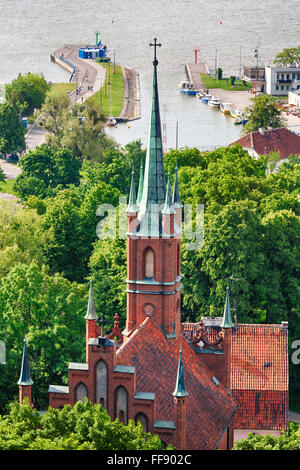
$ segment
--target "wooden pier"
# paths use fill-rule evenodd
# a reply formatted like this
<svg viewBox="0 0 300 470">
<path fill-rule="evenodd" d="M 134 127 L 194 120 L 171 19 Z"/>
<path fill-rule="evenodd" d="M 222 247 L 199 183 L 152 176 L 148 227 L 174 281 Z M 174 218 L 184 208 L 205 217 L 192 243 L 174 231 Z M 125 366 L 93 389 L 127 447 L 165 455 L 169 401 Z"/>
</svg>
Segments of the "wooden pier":
<svg viewBox="0 0 300 470">
<path fill-rule="evenodd" d="M 185 67 L 189 82 L 191 82 L 197 90 L 205 89 L 205 87 L 202 82 L 200 74 L 202 73 L 205 74 L 209 74 L 209 68 L 207 64 L 205 63 L 186 63 Z"/>
</svg>

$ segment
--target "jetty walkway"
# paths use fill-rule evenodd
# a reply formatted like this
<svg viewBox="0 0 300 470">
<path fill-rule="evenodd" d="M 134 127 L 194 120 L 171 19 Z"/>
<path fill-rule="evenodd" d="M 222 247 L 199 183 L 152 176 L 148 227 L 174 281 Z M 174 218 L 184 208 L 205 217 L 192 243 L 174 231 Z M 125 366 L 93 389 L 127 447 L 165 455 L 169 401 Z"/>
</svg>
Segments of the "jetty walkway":
<svg viewBox="0 0 300 470">
<path fill-rule="evenodd" d="M 185 66 L 186 72 L 188 76 L 189 81 L 193 84 L 196 89 L 200 90 L 205 88 L 204 84 L 202 83 L 200 74 L 208 74 L 210 73 L 208 65 L 205 63 L 186 63 Z"/>
<path fill-rule="evenodd" d="M 100 63 L 96 63 L 93 59 L 83 59 L 78 56 L 78 52 L 79 48 L 87 47 L 84 45 L 80 45 L 64 44 L 55 51 L 50 57 L 51 61 L 56 63 L 62 67 L 70 73 L 70 81 L 76 84 L 76 90 L 69 94 L 72 103 L 85 101 L 89 97 L 99 90 L 105 84 L 106 69 Z M 123 107 L 119 116 L 113 116 L 119 121 L 129 121 L 141 118 L 140 103 L 140 97 L 139 74 L 135 71 L 122 66 L 121 67 L 124 85 Z"/>
</svg>

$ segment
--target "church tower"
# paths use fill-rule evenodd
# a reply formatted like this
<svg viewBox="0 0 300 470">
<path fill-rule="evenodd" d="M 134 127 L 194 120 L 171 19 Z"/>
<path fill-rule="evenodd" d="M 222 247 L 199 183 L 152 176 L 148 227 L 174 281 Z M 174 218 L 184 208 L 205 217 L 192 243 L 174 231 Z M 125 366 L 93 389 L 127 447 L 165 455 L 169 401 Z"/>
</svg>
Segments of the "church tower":
<svg viewBox="0 0 300 470">
<path fill-rule="evenodd" d="M 181 284 L 180 265 L 181 243 L 181 207 L 178 185 L 177 169 L 176 168 L 175 186 L 172 194 L 169 175 L 167 185 L 165 176 L 157 78 L 157 66 L 156 49 L 161 46 L 154 38 L 154 44 L 149 44 L 154 47 L 152 103 L 148 144 L 144 171 L 140 176 L 138 195 L 136 198 L 134 175 L 133 171 L 127 214 L 127 316 L 126 327 L 122 334 L 125 342 L 138 325 L 142 323 L 147 316 L 151 316 L 155 322 L 162 330 L 168 339 L 177 338 L 181 332 L 180 309 L 180 294 Z"/>
</svg>

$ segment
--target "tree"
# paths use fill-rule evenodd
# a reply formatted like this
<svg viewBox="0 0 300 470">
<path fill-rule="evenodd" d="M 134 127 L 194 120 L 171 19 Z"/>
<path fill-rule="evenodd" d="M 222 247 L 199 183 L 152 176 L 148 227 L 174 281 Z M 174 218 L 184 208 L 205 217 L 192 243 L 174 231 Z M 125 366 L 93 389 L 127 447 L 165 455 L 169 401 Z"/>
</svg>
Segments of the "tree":
<svg viewBox="0 0 300 470">
<path fill-rule="evenodd" d="M 16 110 L 12 106 L 7 103 L 3 104 L 0 103 L 0 153 L 8 153 L 17 152 L 21 153 L 26 147 L 24 135 L 25 135 L 25 129 Z"/>
<path fill-rule="evenodd" d="M 8 103 L 15 108 L 17 112 L 24 116 L 28 116 L 32 115 L 35 109 L 39 109 L 42 105 L 46 97 L 46 95 L 51 86 L 47 83 L 42 75 L 30 73 L 26 73 L 25 75 L 19 74 L 17 78 L 13 80 L 11 84 L 6 85 L 5 95 Z"/>
<path fill-rule="evenodd" d="M 298 67 L 300 64 L 300 44 L 299 46 L 291 48 L 286 48 L 281 52 L 276 55 L 273 61 L 273 63 L 279 66 L 288 67 Z"/>
<path fill-rule="evenodd" d="M 90 102 L 82 106 L 77 104 L 71 106 L 70 98 L 66 96 L 55 96 L 57 97 L 48 96 L 43 107 L 44 117 L 44 126 L 49 132 L 46 137 L 46 142 L 52 147 L 57 148 L 64 147 L 70 150 L 74 155 L 86 158 L 93 161 L 103 161 L 105 152 L 110 149 L 115 147 L 116 145 L 113 139 L 106 135 L 104 127 L 106 120 L 103 114 L 99 115 Z"/>
<path fill-rule="evenodd" d="M 235 443 L 233 450 L 296 450 L 300 450 L 300 425 L 296 423 L 290 423 L 288 432 L 282 432 L 280 436 L 271 436 L 270 434 L 262 435 L 254 434 L 250 433 L 247 438 Z"/>
<path fill-rule="evenodd" d="M 268 95 L 260 95 L 254 99 L 254 104 L 249 106 L 245 109 L 245 113 L 249 113 L 249 118 L 248 122 L 244 126 L 242 132 L 244 134 L 251 132 L 257 131 L 261 128 L 279 128 L 285 126 L 285 121 L 282 117 L 281 112 L 277 105 L 276 106 L 275 100 L 272 96 Z"/>
<path fill-rule="evenodd" d="M 20 165 L 22 172 L 17 178 L 15 184 L 15 190 L 22 199 L 26 200 L 30 195 L 34 195 L 38 197 L 43 198 L 53 194 L 52 189 L 57 187 L 64 188 L 71 184 L 78 185 L 80 181 L 81 160 L 75 156 L 68 150 L 64 148 L 55 150 L 45 144 L 43 144 L 26 153 L 20 160 Z"/>
<path fill-rule="evenodd" d="M 125 426 L 116 419 L 112 421 L 106 410 L 99 405 L 92 405 L 86 398 L 84 402 L 78 402 L 72 407 L 66 404 L 62 410 L 50 408 L 41 416 L 25 402 L 22 406 L 16 403 L 11 403 L 9 415 L 0 418 L 0 450 L 6 450 L 116 450 L 158 450 L 163 449 L 163 445 L 158 435 L 153 435 L 143 432 L 141 424 L 135 425 L 133 419 Z M 175 449 L 171 444 L 167 449 Z"/>
<path fill-rule="evenodd" d="M 33 262 L 28 265 L 19 263 L 12 267 L 8 274 L 0 282 L 0 337 L 5 342 L 7 351 L 6 364 L 0 364 L 0 409 L 3 409 L 7 402 L 18 395 L 18 388 L 16 384 L 20 371 L 22 355 L 23 341 L 26 335 L 32 378 L 34 383 L 32 389 L 35 406 L 44 410 L 48 403 L 48 387 L 50 383 L 60 383 L 63 379 L 67 380 L 67 372 L 68 362 L 80 362 L 84 359 L 85 315 L 87 303 L 88 286 L 69 282 L 57 273 L 51 277 L 47 266 L 39 266 Z"/>
</svg>

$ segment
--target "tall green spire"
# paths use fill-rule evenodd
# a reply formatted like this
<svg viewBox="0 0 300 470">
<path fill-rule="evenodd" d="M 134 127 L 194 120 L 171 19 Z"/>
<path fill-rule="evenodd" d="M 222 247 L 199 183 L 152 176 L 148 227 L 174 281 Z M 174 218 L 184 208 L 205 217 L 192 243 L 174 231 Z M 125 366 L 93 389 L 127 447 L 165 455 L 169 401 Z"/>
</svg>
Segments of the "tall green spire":
<svg viewBox="0 0 300 470">
<path fill-rule="evenodd" d="M 141 203 L 143 191 L 144 176 L 143 165 L 142 161 L 141 160 L 140 172 L 139 185 L 138 189 L 137 204 L 140 205 Z"/>
<path fill-rule="evenodd" d="M 164 207 L 162 211 L 163 214 L 175 214 L 174 208 L 173 208 L 171 191 L 170 178 L 170 172 L 168 172 L 168 176 L 167 187 L 166 192 L 165 203 Z"/>
<path fill-rule="evenodd" d="M 27 353 L 26 339 L 24 337 L 24 343 L 22 360 L 21 371 L 19 380 L 16 384 L 23 386 L 28 386 L 33 384 L 33 381 L 31 380 L 30 373 L 30 367 L 28 358 Z"/>
<path fill-rule="evenodd" d="M 188 393 L 185 388 L 184 375 L 182 359 L 182 350 L 180 347 L 179 356 L 179 360 L 177 374 L 175 389 L 172 395 L 176 397 L 183 397 L 188 396 Z"/>
<path fill-rule="evenodd" d="M 163 157 L 163 153 L 162 136 L 159 103 L 157 77 L 157 68 L 158 62 L 156 58 L 156 47 L 161 45 L 157 43 L 155 37 L 154 44 L 155 50 L 155 54 L 153 64 L 153 81 L 152 104 L 150 122 L 149 136 L 147 150 L 145 165 L 142 200 L 141 199 L 139 219 L 140 217 L 140 220 L 147 211 L 154 211 L 158 212 L 158 204 L 162 207 L 165 202 L 166 187 L 165 182 L 165 175 Z"/>
<path fill-rule="evenodd" d="M 229 286 L 227 286 L 226 291 L 226 297 L 224 309 L 223 320 L 220 326 L 223 328 L 233 328 L 234 326 L 234 325 L 231 318 L 230 304 L 229 295 Z"/>
<path fill-rule="evenodd" d="M 175 180 L 173 193 L 173 197 L 172 201 L 175 208 L 181 208 L 183 207 L 180 199 L 179 187 L 178 172 L 177 162 L 176 161 L 175 174 Z"/>
<path fill-rule="evenodd" d="M 129 202 L 127 210 L 127 212 L 132 213 L 134 213 L 138 211 L 138 207 L 136 203 L 136 199 L 135 180 L 135 173 L 134 168 L 133 166 L 132 172 L 131 185 L 129 198 Z"/>
<path fill-rule="evenodd" d="M 93 287 L 93 282 L 91 278 L 90 282 L 89 297 L 88 303 L 87 312 L 85 316 L 85 319 L 90 320 L 97 320 L 97 318 L 98 318 L 96 313 L 94 300 Z"/>
</svg>

